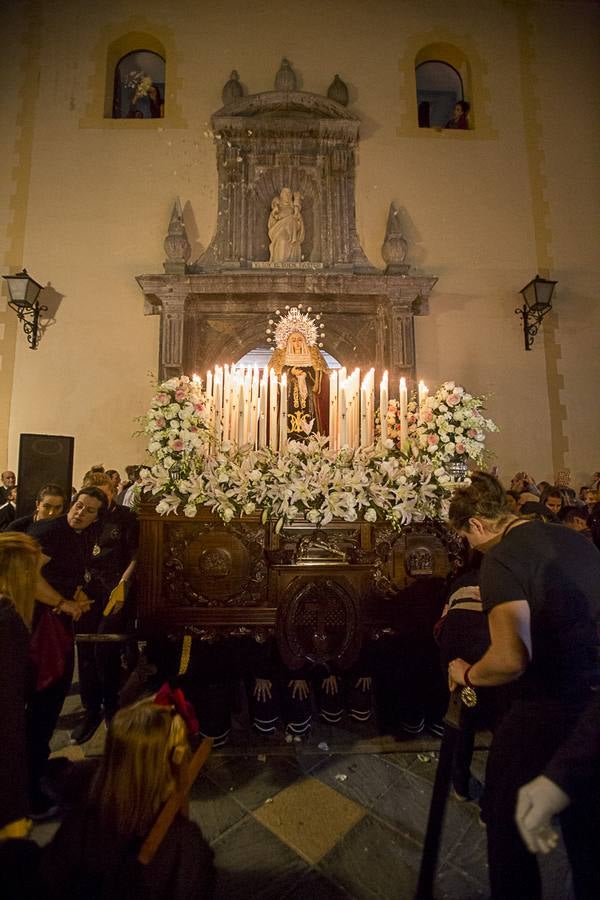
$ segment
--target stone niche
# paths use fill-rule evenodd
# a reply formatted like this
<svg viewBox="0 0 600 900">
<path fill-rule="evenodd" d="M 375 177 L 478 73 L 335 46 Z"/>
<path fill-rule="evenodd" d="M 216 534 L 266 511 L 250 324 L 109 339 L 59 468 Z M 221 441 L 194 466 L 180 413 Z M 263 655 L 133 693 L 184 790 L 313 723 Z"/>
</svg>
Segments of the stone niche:
<svg viewBox="0 0 600 900">
<path fill-rule="evenodd" d="M 223 90 L 223 107 L 211 117 L 218 173 L 218 217 L 214 236 L 207 250 L 192 263 L 179 199 L 175 202 L 165 242 L 164 273 L 137 276 L 145 297 L 145 313 L 161 316 L 159 364 L 160 378 L 210 369 L 216 364 L 235 362 L 255 347 L 264 346 L 267 321 L 276 308 L 300 303 L 324 314 L 325 349 L 349 370 L 359 366 L 364 372 L 374 365 L 377 377 L 387 368 L 393 385 L 401 375 L 414 382 L 416 369 L 413 315 L 427 313 L 427 300 L 437 278 L 412 275 L 405 261 L 407 250 L 395 205 L 391 203 L 382 251 L 387 268 L 379 270 L 368 261 L 357 235 L 355 217 L 355 171 L 360 122 L 347 108 L 348 90 L 337 75 L 325 96 L 297 90 L 295 73 L 284 59 L 275 79 L 275 90 L 245 96 L 235 71 Z M 295 262 L 270 262 L 268 225 L 272 204 L 284 187 L 301 196 L 304 231 L 301 259 Z"/>
</svg>

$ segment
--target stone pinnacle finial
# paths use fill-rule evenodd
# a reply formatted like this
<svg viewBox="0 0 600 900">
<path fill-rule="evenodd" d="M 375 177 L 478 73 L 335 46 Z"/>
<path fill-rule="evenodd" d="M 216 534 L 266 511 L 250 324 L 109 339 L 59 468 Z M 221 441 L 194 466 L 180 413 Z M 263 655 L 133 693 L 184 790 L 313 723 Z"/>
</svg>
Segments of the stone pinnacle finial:
<svg viewBox="0 0 600 900">
<path fill-rule="evenodd" d="M 172 274 L 184 274 L 186 262 L 190 259 L 191 247 L 186 232 L 180 200 L 177 198 L 173 207 L 168 229 L 168 233 L 163 244 L 167 257 L 164 263 L 165 272 Z"/>
<path fill-rule="evenodd" d="M 297 81 L 296 76 L 289 62 L 286 58 L 283 58 L 279 70 L 276 75 L 275 80 L 275 91 L 288 92 L 295 91 L 297 88 Z"/>
<path fill-rule="evenodd" d="M 243 96 L 243 89 L 240 83 L 237 70 L 232 70 L 230 78 L 223 87 L 222 94 L 222 101 L 225 106 Z"/>
<path fill-rule="evenodd" d="M 337 73 L 327 91 L 327 97 L 332 100 L 344 106 L 347 106 L 349 101 L 349 94 L 347 86 Z"/>
<path fill-rule="evenodd" d="M 382 248 L 382 256 L 387 265 L 386 270 L 386 274 L 407 274 L 409 266 L 404 264 L 407 251 L 407 243 L 402 233 L 399 211 L 394 202 L 391 202 L 389 210 L 385 239 Z"/>
</svg>

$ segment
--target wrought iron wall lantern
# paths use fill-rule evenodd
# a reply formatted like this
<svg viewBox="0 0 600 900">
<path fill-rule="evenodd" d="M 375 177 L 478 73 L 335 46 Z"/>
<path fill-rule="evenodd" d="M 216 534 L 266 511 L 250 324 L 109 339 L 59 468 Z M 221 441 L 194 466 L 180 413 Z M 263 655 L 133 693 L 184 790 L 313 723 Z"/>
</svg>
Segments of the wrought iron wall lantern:
<svg viewBox="0 0 600 900">
<path fill-rule="evenodd" d="M 531 350 L 532 344 L 544 317 L 552 308 L 552 297 L 556 281 L 544 279 L 538 275 L 520 291 L 525 301 L 522 307 L 515 309 L 515 313 L 522 318 L 524 335 L 525 350 Z"/>
<path fill-rule="evenodd" d="M 47 307 L 39 304 L 38 299 L 42 286 L 29 276 L 25 268 L 17 274 L 2 276 L 7 283 L 9 295 L 8 305 L 16 312 L 18 319 L 22 322 L 24 331 L 32 350 L 38 348 L 39 317 L 41 312 L 47 311 Z"/>
</svg>

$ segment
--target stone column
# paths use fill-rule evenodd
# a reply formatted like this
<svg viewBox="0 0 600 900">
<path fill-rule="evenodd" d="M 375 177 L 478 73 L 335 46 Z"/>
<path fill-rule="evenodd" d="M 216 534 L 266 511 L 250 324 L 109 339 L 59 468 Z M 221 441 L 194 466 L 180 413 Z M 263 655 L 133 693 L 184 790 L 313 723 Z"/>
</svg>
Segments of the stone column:
<svg viewBox="0 0 600 900">
<path fill-rule="evenodd" d="M 390 315 L 389 356 L 388 371 L 395 390 L 390 392 L 395 394 L 400 377 L 405 377 L 409 386 L 414 384 L 416 377 L 416 362 L 413 305 L 413 298 L 390 297 L 389 302 Z"/>
<path fill-rule="evenodd" d="M 186 298 L 182 296 L 172 296 L 167 298 L 162 298 L 162 303 L 160 311 L 160 340 L 159 363 L 159 377 L 161 381 L 183 374 L 184 307 Z"/>
</svg>

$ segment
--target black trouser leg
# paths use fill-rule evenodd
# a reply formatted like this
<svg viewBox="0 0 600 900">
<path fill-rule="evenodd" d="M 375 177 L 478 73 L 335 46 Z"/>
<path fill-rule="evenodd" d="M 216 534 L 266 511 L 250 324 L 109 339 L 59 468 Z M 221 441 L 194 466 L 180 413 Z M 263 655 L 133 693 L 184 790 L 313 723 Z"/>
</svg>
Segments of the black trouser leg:
<svg viewBox="0 0 600 900">
<path fill-rule="evenodd" d="M 49 745 L 65 699 L 71 683 L 73 670 L 73 658 L 67 662 L 66 670 L 61 679 L 42 691 L 34 691 L 28 700 L 26 720 L 27 746 L 31 789 L 35 792 L 39 787 L 39 781 L 44 772 L 50 751 Z"/>
<path fill-rule="evenodd" d="M 538 900 L 541 896 L 541 883 L 536 857 L 528 851 L 520 836 L 514 819 L 518 789 L 540 774 L 557 748 L 572 728 L 579 711 L 556 702 L 541 702 L 515 703 L 502 721 L 494 736 L 488 760 L 483 807 L 488 836 L 488 856 L 491 888 L 493 900 Z"/>
<path fill-rule="evenodd" d="M 90 642 L 79 642 L 77 646 L 79 674 L 79 688 L 82 702 L 87 712 L 97 712 L 101 709 L 103 696 L 102 684 L 98 668 L 95 643 Z"/>
</svg>

